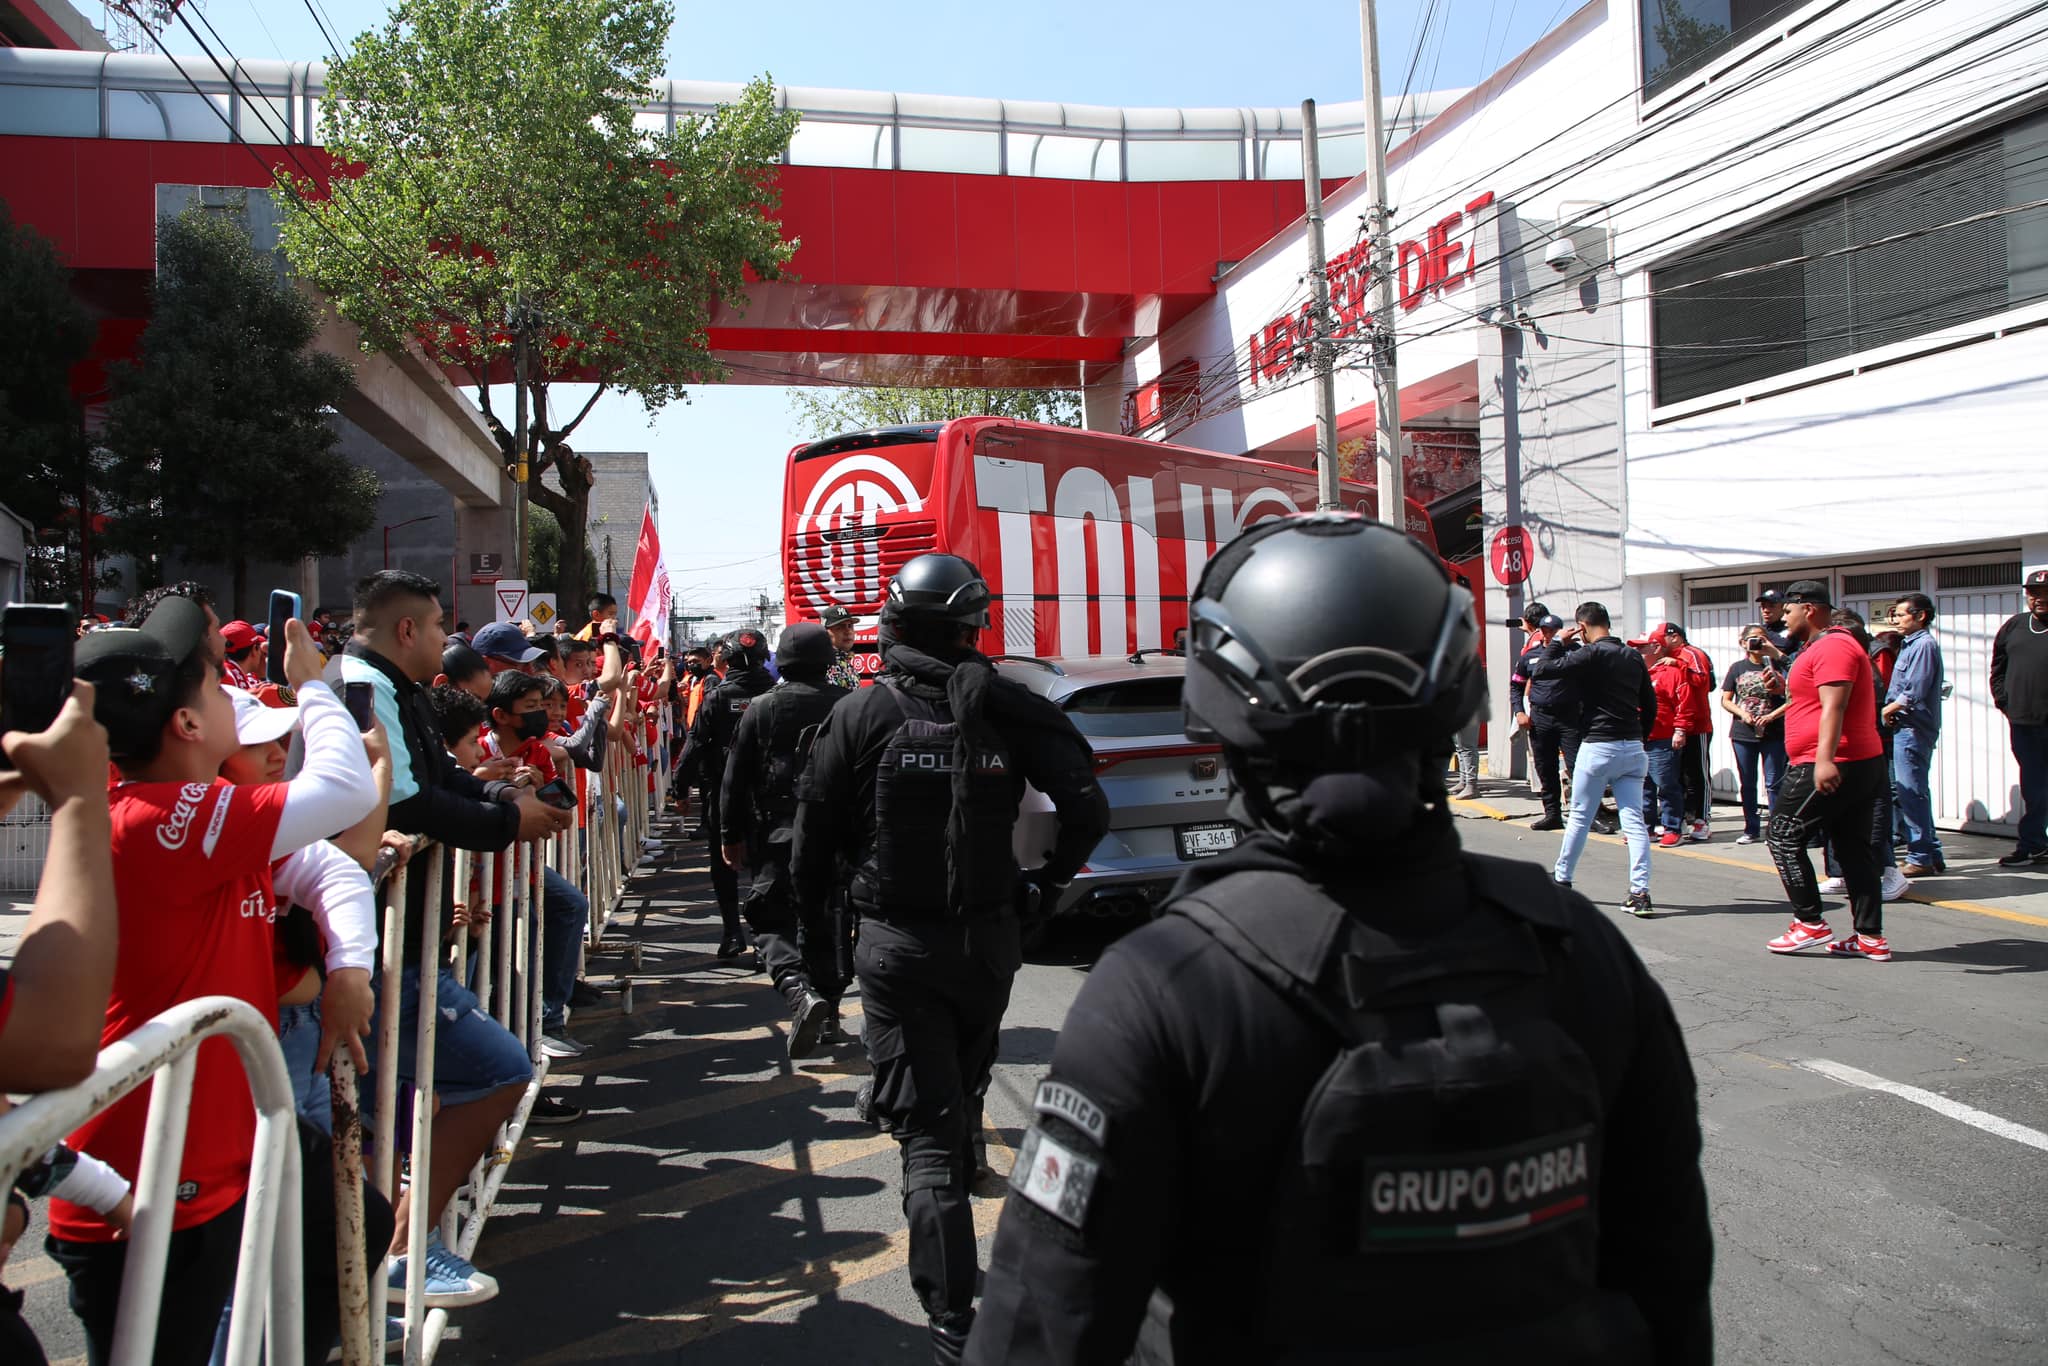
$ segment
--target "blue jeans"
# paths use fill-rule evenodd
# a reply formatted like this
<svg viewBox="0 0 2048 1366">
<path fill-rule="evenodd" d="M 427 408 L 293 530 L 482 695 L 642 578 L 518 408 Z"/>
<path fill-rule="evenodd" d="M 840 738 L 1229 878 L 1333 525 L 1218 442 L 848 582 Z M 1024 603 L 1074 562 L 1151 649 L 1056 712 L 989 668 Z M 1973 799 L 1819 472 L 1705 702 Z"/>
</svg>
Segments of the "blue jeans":
<svg viewBox="0 0 2048 1366">
<path fill-rule="evenodd" d="M 321 999 L 316 997 L 314 1001 L 301 1005 L 280 1007 L 278 1029 L 280 1043 L 293 1088 L 297 1114 L 328 1136 L 332 1137 L 332 1097 L 327 1077 L 314 1069 L 322 1032 Z"/>
<path fill-rule="evenodd" d="M 482 1008 L 475 994 L 444 967 L 437 972 L 436 1003 L 439 1017 L 435 1031 L 434 1091 L 444 1108 L 473 1103 L 506 1086 L 531 1080 L 534 1066 L 524 1046 Z M 407 1091 L 415 1082 L 416 1037 L 420 968 L 406 967 L 401 977 L 399 1038 L 395 1069 L 400 1084 L 402 1105 Z M 373 1031 L 366 1045 L 373 1072 L 377 1065 L 378 1026 L 373 1022 Z M 363 1100 L 366 1113 L 374 1104 L 374 1088 L 365 1088 Z M 383 1006 L 379 989 L 379 1016 Z"/>
<path fill-rule="evenodd" d="M 1892 776 L 1899 817 L 1905 829 L 1908 862 L 1929 868 L 1940 866 L 1944 860 L 1942 846 L 1934 824 L 1931 801 L 1930 772 L 1937 733 L 1905 724 L 1896 730 L 1893 743 Z"/>
<path fill-rule="evenodd" d="M 586 897 L 569 881 L 553 869 L 543 869 L 541 986 L 543 1007 L 542 1031 L 551 1033 L 566 1027 L 566 1004 L 575 984 L 579 947 L 588 919 L 589 905 Z"/>
<path fill-rule="evenodd" d="M 1648 770 L 1646 751 L 1641 741 L 1582 741 L 1573 773 L 1572 806 L 1553 874 L 1558 881 L 1571 881 L 1584 848 L 1591 822 L 1605 789 L 1611 786 L 1630 853 L 1629 891 L 1648 891 L 1651 867 L 1650 839 L 1643 815 L 1643 783 Z"/>
<path fill-rule="evenodd" d="M 1669 738 L 1659 740 L 1647 740 L 1641 745 L 1647 757 L 1648 782 L 1643 810 L 1646 825 L 1660 824 L 1667 830 L 1684 831 L 1681 753 L 1674 749 Z"/>
<path fill-rule="evenodd" d="M 2011 748 L 2019 768 L 2022 815 L 2018 825 L 2017 849 L 2029 853 L 2048 852 L 2048 724 L 2028 725 L 2014 723 L 2010 725 Z"/>
<path fill-rule="evenodd" d="M 1786 765 L 1786 756 L 1781 732 L 1760 740 L 1730 736 L 1736 757 L 1746 833 L 1755 839 L 1761 836 L 1760 807 L 1771 803 Z M 1759 764 L 1762 771 L 1762 788 L 1758 787 Z"/>
</svg>

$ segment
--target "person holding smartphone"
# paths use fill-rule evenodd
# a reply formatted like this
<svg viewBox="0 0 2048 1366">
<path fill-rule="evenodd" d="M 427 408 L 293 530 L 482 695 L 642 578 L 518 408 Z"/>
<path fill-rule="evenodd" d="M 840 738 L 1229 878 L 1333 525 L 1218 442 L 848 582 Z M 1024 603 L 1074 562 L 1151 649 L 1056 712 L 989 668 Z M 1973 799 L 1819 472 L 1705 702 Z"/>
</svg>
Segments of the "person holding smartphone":
<svg viewBox="0 0 2048 1366">
<path fill-rule="evenodd" d="M 568 1005 L 574 987 L 579 945 L 587 923 L 589 907 L 586 896 L 552 867 L 543 870 L 541 991 L 543 1004 L 541 1049 L 550 1059 L 581 1057 L 589 1047 L 567 1034 Z M 490 728 L 482 745 L 488 758 L 511 758 L 519 764 L 519 775 L 530 779 L 538 794 L 568 812 L 576 802 L 562 781 L 548 747 L 549 723 L 543 678 L 520 672 L 503 672 L 494 678 L 489 702 Z"/>
<path fill-rule="evenodd" d="M 95 686 L 95 708 L 122 780 L 109 794 L 111 858 L 122 933 L 100 1041 L 111 1044 L 178 1002 L 211 995 L 235 996 L 269 1016 L 276 1011 L 273 863 L 363 819 L 377 803 L 377 787 L 361 738 L 337 697 L 319 679 L 323 660 L 300 624 L 292 623 L 283 642 L 287 674 L 302 706 L 305 765 L 291 782 L 231 783 L 219 771 L 240 746 L 232 703 L 220 685 L 220 658 L 211 651 L 212 621 L 199 603 L 171 595 L 156 603 L 142 628 L 94 632 L 77 646 L 76 672 Z M 152 1361 L 175 1366 L 206 1361 L 233 1284 L 256 1124 L 247 1083 L 232 1043 L 220 1038 L 199 1045 Z M 70 1299 L 96 1361 L 109 1354 L 128 1245 L 105 1214 L 60 1198 L 51 1205 L 49 1253 L 70 1280 Z M 91 1152 L 132 1182 L 138 1170 L 149 1095 L 145 1088 L 86 1121 L 68 1140 L 74 1149 Z"/>
<path fill-rule="evenodd" d="M 1736 844 L 1754 844 L 1761 840 L 1760 806 L 1775 803 L 1774 796 L 1785 765 L 1783 716 L 1787 707 L 1784 679 L 1772 660 L 1770 643 L 1760 623 L 1744 626 L 1741 637 L 1744 656 L 1730 664 L 1722 681 L 1719 705 L 1733 717 L 1730 734 L 1736 757 L 1745 827 Z M 1761 766 L 1761 799 L 1758 785 Z"/>
</svg>

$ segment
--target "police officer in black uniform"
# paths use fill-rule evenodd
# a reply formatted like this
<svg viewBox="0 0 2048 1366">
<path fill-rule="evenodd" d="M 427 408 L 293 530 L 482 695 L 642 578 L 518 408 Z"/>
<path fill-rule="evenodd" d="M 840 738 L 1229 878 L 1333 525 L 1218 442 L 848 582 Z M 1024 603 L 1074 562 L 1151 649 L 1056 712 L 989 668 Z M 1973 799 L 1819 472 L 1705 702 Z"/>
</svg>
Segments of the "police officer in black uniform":
<svg viewBox="0 0 2048 1366">
<path fill-rule="evenodd" d="M 1544 814 L 1528 828 L 1539 831 L 1564 829 L 1559 755 L 1563 753 L 1565 775 L 1573 771 L 1581 738 L 1580 717 L 1582 706 L 1576 694 L 1576 684 L 1568 677 L 1554 676 L 1534 677 L 1527 666 L 1532 659 L 1541 657 L 1564 623 L 1540 603 L 1534 603 L 1525 614 L 1526 645 L 1516 665 L 1510 687 L 1511 712 L 1528 738 L 1531 760 L 1539 781 Z"/>
<path fill-rule="evenodd" d="M 1592 1363 L 1710 1361 L 1710 1241 L 1693 1073 L 1669 1004 L 1623 938 L 1582 896 L 1552 885 L 1542 866 L 1461 853 L 1443 789 L 1444 751 L 1485 698 L 1470 601 L 1426 550 L 1394 529 L 1350 516 L 1321 514 L 1262 523 L 1217 553 L 1193 599 L 1185 705 L 1189 737 L 1221 743 L 1237 789 L 1233 815 L 1253 833 L 1232 852 L 1190 867 L 1160 918 L 1116 943 L 1091 970 L 1067 1018 L 1017 1157 L 967 1361 L 982 1366 L 1086 1362 Z"/>
<path fill-rule="evenodd" d="M 743 907 L 765 970 L 789 1002 L 792 1014 L 786 1049 L 793 1060 L 809 1057 L 824 1040 L 827 1029 L 836 1037 L 837 998 L 814 990 L 803 967 L 790 880 L 790 853 L 798 777 L 818 727 L 847 691 L 824 681 L 837 656 L 827 630 L 814 622 L 788 625 L 775 648 L 775 662 L 781 681 L 756 700 L 741 719 L 725 772 L 720 802 L 724 859 L 729 867 L 747 872 L 749 886 Z"/>
<path fill-rule="evenodd" d="M 725 843 L 720 799 L 723 776 L 740 723 L 755 698 L 768 691 L 776 682 L 765 667 L 770 654 L 766 638 L 758 629 L 742 628 L 724 639 L 727 671 L 722 681 L 708 690 L 685 744 L 679 766 L 685 781 L 700 785 L 703 807 L 702 826 L 712 852 L 711 878 L 723 921 L 723 937 L 716 955 L 721 959 L 737 958 L 747 947 L 740 919 L 737 872 L 718 855 Z"/>
<path fill-rule="evenodd" d="M 960 557 L 931 553 L 909 561 L 891 583 L 880 626 L 881 680 L 845 698 L 828 717 L 799 788 L 793 871 L 812 982 L 821 986 L 833 970 L 827 907 L 842 864 L 853 870 L 847 893 L 861 920 L 854 961 L 861 987 L 876 1113 L 900 1144 L 912 1282 L 929 1316 L 936 1361 L 957 1364 L 972 1321 L 978 1256 L 969 1196 L 975 1116 L 990 1076 L 1013 976 L 1020 964 L 1019 876 L 1050 905 L 1107 831 L 1108 814 L 1087 743 L 1055 706 L 995 672 L 973 643 L 988 622 L 991 593 L 974 566 Z M 1011 850 L 1012 829 L 1027 780 L 1052 800 L 1060 822 L 1057 844 L 1043 867 L 1021 874 Z"/>
</svg>

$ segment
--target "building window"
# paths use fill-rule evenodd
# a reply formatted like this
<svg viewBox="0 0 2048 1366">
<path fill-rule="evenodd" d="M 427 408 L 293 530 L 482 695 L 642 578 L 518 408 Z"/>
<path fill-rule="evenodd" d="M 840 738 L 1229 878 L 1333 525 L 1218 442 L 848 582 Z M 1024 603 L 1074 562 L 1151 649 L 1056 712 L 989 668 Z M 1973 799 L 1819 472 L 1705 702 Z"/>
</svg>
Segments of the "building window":
<svg viewBox="0 0 2048 1366">
<path fill-rule="evenodd" d="M 1656 402 L 1683 402 L 2048 299 L 2048 144 L 2048 113 L 2040 113 L 1934 153 L 1804 209 L 1758 226 L 1650 274 Z"/>
<path fill-rule="evenodd" d="M 1781 15 L 1798 7 L 1806 0 L 1639 0 L 1644 96 L 1652 96 L 1712 60 Z"/>
</svg>

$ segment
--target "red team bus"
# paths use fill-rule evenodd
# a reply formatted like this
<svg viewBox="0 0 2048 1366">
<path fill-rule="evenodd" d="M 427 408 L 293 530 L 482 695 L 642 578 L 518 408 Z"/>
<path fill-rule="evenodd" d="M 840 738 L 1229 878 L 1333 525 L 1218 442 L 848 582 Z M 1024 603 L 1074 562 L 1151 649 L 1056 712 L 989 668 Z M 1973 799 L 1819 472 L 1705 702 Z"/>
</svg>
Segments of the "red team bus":
<svg viewBox="0 0 2048 1366">
<path fill-rule="evenodd" d="M 853 433 L 793 448 L 785 486 L 787 621 L 815 620 L 826 605 L 844 606 L 860 620 L 860 639 L 871 647 L 887 583 L 906 560 L 934 550 L 963 556 L 980 567 L 996 598 L 980 647 L 985 653 L 1042 656 L 1126 655 L 1145 649 L 1171 648 L 1187 620 L 1187 599 L 1209 557 L 1251 524 L 1316 507 L 1314 470 L 1109 434 L 988 416 Z M 1426 511 L 1412 499 L 1406 501 L 1406 528 L 1434 550 L 1437 543 Z M 1373 488 L 1345 481 L 1340 490 L 1345 506 L 1372 515 L 1378 504 Z M 866 676 L 880 671 L 880 661 L 870 648 L 856 652 L 856 666 Z"/>
</svg>

